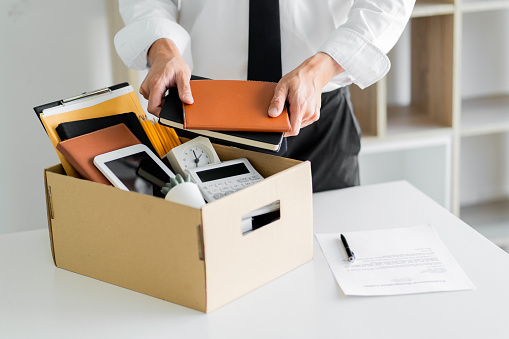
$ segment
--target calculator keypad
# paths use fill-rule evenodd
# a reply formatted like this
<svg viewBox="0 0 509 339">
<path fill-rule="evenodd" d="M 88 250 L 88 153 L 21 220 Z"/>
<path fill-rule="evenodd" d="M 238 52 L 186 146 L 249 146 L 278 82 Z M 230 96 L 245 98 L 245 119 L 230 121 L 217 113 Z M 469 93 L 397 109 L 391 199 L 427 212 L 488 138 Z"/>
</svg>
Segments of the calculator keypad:
<svg viewBox="0 0 509 339">
<path fill-rule="evenodd" d="M 259 175 L 252 175 L 248 177 L 233 178 L 226 181 L 215 183 L 203 183 L 199 185 L 203 192 L 207 201 L 212 201 L 223 197 L 231 194 L 241 189 L 252 185 L 264 179 Z"/>
</svg>

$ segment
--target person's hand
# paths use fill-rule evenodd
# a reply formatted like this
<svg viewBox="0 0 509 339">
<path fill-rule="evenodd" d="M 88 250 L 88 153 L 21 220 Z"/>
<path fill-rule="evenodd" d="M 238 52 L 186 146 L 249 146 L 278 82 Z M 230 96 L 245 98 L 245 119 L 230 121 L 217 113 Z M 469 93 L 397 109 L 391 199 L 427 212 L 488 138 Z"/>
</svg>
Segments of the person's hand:
<svg viewBox="0 0 509 339">
<path fill-rule="evenodd" d="M 275 89 L 275 93 L 269 107 L 268 114 L 271 117 L 277 117 L 282 113 L 285 103 L 288 102 L 289 107 L 291 130 L 285 134 L 285 136 L 294 136 L 299 134 L 300 130 L 318 120 L 320 116 L 321 100 L 321 90 L 332 78 L 345 70 L 331 57 L 325 53 L 319 52 L 305 61 L 294 70 L 282 77 Z"/>
<path fill-rule="evenodd" d="M 164 96 L 167 88 L 174 87 L 178 88 L 180 100 L 185 103 L 190 104 L 194 103 L 189 82 L 191 76 L 191 72 L 189 67 L 180 54 L 179 50 L 172 41 L 168 39 L 159 39 L 154 42 L 150 48 L 148 54 L 148 58 L 151 64 L 151 67 L 146 77 L 140 87 L 140 92 L 148 102 L 147 110 L 158 117 L 164 102 Z"/>
</svg>

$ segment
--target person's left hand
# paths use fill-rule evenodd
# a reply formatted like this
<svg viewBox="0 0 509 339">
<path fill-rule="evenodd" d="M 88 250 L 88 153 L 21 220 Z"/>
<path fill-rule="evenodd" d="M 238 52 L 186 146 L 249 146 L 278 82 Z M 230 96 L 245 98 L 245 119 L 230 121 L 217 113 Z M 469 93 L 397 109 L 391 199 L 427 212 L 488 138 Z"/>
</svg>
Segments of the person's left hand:
<svg viewBox="0 0 509 339">
<path fill-rule="evenodd" d="M 294 70 L 282 77 L 275 89 L 275 93 L 269 107 L 268 114 L 271 117 L 277 117 L 282 113 L 285 103 L 288 102 L 289 108 L 291 129 L 284 136 L 295 136 L 299 134 L 300 130 L 318 120 L 320 116 L 321 100 L 321 90 L 332 78 L 345 70 L 331 57 L 325 53 L 320 52 L 306 60 Z"/>
</svg>

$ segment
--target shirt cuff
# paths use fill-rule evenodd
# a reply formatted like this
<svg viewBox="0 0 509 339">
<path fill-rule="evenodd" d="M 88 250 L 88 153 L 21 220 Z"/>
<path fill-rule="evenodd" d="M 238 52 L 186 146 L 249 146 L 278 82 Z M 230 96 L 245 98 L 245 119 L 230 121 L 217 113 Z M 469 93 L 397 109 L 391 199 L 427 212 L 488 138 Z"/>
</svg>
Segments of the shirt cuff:
<svg viewBox="0 0 509 339">
<path fill-rule="evenodd" d="M 184 59 L 192 69 L 192 64 L 190 46 L 190 37 L 186 30 L 176 23 L 170 20 L 163 18 L 152 17 L 142 19 L 134 22 L 126 26 L 115 35 L 114 42 L 118 54 L 127 67 L 138 70 L 142 70 L 148 67 L 147 53 L 151 45 L 157 40 L 163 38 L 167 38 L 173 41 L 179 50 Z"/>
<path fill-rule="evenodd" d="M 378 81 L 386 75 L 390 68 L 390 63 L 389 59 L 383 52 L 360 35 L 354 31 L 346 28 L 337 28 L 321 47 L 319 51 L 329 54 L 336 62 L 342 66 L 351 82 L 363 89 Z M 340 82 L 345 83 L 344 75 L 338 79 L 334 78 L 331 82 Z"/>
</svg>

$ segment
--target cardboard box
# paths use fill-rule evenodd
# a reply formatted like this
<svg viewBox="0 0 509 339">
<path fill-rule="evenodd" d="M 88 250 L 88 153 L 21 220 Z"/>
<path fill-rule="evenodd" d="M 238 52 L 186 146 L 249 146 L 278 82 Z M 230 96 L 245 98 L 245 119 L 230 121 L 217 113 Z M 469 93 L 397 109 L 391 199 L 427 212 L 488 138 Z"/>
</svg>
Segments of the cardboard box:
<svg viewBox="0 0 509 339">
<path fill-rule="evenodd" d="M 313 241 L 312 193 L 310 163 L 293 160 L 234 148 L 215 145 L 217 153 L 223 161 L 243 157 L 248 158 L 265 180 L 197 209 L 170 202 L 163 199 L 132 192 L 65 175 L 61 164 L 45 169 L 45 178 L 48 218 L 53 256 L 56 266 L 74 272 L 205 312 L 210 312 L 311 260 Z M 280 219 L 243 236 L 241 229 L 242 215 L 278 200 L 280 201 Z"/>
</svg>

